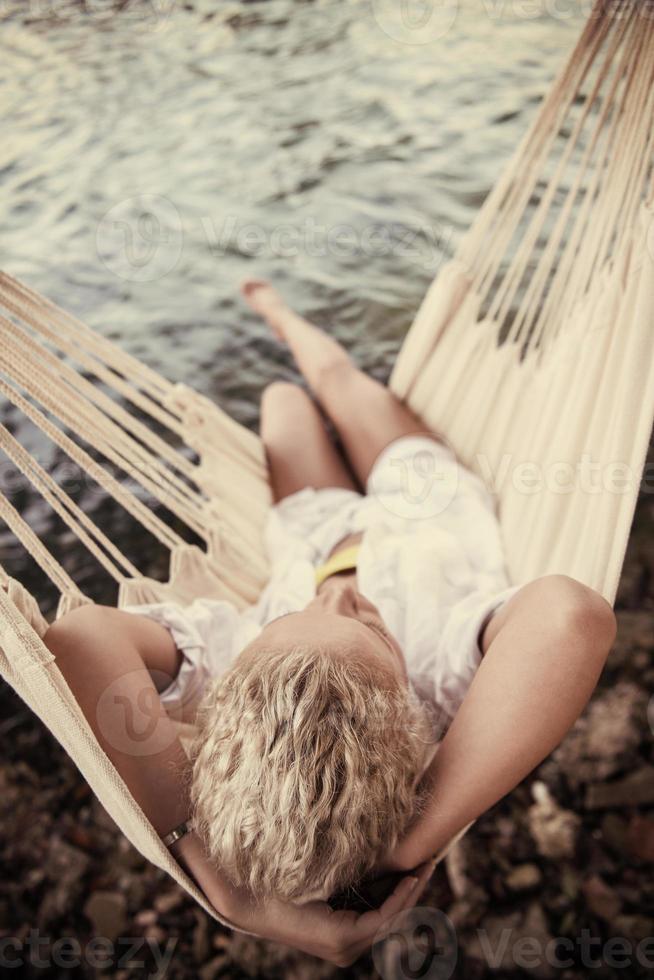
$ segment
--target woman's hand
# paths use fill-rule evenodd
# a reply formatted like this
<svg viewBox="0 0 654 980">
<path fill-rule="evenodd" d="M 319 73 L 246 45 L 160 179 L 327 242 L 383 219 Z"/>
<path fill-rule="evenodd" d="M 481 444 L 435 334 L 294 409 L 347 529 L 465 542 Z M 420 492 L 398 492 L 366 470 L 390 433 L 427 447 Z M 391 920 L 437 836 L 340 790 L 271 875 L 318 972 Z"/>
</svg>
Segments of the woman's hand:
<svg viewBox="0 0 654 980">
<path fill-rule="evenodd" d="M 368 950 L 376 938 L 391 926 L 393 919 L 399 913 L 414 906 L 421 896 L 433 871 L 433 862 L 417 868 L 414 875 L 403 878 L 389 897 L 379 908 L 360 913 L 348 910 L 334 910 L 325 902 L 315 901 L 300 905 L 273 900 L 256 905 L 241 891 L 233 893 L 230 901 L 229 918 L 234 925 L 263 938 L 287 945 L 341 967 L 349 966 Z"/>
</svg>

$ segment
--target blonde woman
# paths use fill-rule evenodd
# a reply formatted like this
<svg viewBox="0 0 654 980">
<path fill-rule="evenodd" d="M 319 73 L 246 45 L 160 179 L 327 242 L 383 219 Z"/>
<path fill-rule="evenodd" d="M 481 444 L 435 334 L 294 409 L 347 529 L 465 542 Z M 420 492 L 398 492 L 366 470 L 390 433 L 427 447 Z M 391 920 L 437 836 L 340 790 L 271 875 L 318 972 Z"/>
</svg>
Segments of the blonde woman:
<svg viewBox="0 0 654 980">
<path fill-rule="evenodd" d="M 596 683 L 615 635 L 614 612 L 600 595 L 564 575 L 547 576 L 518 587 L 507 582 L 493 500 L 479 479 L 458 463 L 452 451 L 384 387 L 357 370 L 338 343 L 290 310 L 269 284 L 254 280 L 244 284 L 244 297 L 290 348 L 311 393 L 289 384 L 272 384 L 263 395 L 261 425 L 275 501 L 265 534 L 272 576 L 258 603 L 240 615 L 228 602 L 200 599 L 185 609 L 169 603 L 121 610 L 88 606 L 59 619 L 45 637 L 100 742 L 153 825 L 222 916 L 237 927 L 279 941 L 341 965 L 352 963 L 370 944 L 380 928 L 419 898 L 442 846 L 517 784 L 556 746 L 581 712 Z M 382 907 L 365 912 L 335 911 L 327 900 L 336 893 L 389 870 L 405 874 Z M 170 719 L 196 720 L 200 729 L 189 764 Z M 337 451 L 324 426 L 325 415 L 337 432 L 344 454 Z"/>
</svg>

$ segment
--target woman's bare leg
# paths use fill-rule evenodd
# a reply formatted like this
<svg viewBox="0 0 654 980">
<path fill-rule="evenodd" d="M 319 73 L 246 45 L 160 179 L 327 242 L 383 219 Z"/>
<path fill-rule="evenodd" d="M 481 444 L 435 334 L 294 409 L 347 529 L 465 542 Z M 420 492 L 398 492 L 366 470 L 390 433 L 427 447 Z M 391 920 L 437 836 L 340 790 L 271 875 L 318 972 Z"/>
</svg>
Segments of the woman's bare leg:
<svg viewBox="0 0 654 980">
<path fill-rule="evenodd" d="M 342 346 L 317 327 L 289 309 L 275 289 L 263 280 L 248 280 L 243 286 L 243 293 L 250 306 L 265 319 L 277 337 L 289 345 L 298 367 L 326 413 L 334 423 L 356 476 L 364 486 L 376 457 L 390 442 L 402 436 L 419 433 L 435 436 L 389 389 L 357 369 Z"/>
<path fill-rule="evenodd" d="M 265 389 L 261 406 L 261 435 L 266 451 L 274 500 L 278 501 L 303 488 L 341 487 L 352 490 L 357 489 L 344 461 L 329 438 L 321 414 L 307 393 L 297 385 L 276 381 Z"/>
</svg>

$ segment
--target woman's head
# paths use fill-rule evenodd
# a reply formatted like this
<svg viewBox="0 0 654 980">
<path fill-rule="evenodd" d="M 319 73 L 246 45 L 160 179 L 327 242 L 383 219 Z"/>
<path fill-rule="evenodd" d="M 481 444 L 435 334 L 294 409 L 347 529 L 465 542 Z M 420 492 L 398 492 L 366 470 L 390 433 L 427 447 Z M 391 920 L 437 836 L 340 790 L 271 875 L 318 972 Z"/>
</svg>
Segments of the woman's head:
<svg viewBox="0 0 654 980">
<path fill-rule="evenodd" d="M 212 857 L 239 884 L 248 885 L 258 897 L 274 894 L 293 901 L 332 894 L 363 877 L 403 833 L 416 808 L 416 788 L 430 736 L 430 721 L 408 688 L 401 651 L 385 629 L 376 608 L 347 585 L 338 582 L 334 588 L 326 590 L 303 611 L 283 617 L 270 623 L 209 692 L 200 712 L 192 786 L 195 821 Z"/>
</svg>

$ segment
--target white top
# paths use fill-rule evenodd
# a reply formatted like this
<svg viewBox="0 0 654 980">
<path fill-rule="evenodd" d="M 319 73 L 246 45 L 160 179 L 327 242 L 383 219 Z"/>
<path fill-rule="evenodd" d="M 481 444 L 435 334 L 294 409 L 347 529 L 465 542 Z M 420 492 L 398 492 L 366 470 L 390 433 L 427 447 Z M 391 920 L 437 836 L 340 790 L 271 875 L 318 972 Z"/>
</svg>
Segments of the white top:
<svg viewBox="0 0 654 980">
<path fill-rule="evenodd" d="M 492 613 L 519 588 L 508 584 L 494 502 L 480 479 L 458 463 L 452 451 L 442 443 L 425 436 L 409 436 L 389 444 L 373 466 L 365 496 L 345 489 L 303 489 L 272 507 L 264 536 L 272 568 L 271 578 L 257 603 L 240 614 L 229 601 L 201 599 L 186 607 L 165 603 L 127 607 L 127 611 L 146 615 L 168 627 L 184 658 L 176 679 L 160 696 L 167 706 L 195 701 L 210 678 L 220 676 L 269 621 L 283 614 L 303 609 L 315 595 L 315 568 L 325 560 L 334 546 L 350 533 L 363 532 L 357 567 L 358 589 L 375 604 L 403 651 L 414 692 L 433 707 L 437 740 L 463 700 L 481 658 L 478 635 Z"/>
</svg>

